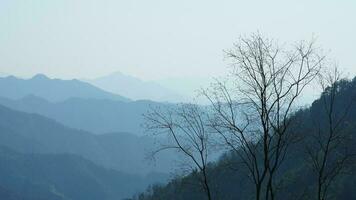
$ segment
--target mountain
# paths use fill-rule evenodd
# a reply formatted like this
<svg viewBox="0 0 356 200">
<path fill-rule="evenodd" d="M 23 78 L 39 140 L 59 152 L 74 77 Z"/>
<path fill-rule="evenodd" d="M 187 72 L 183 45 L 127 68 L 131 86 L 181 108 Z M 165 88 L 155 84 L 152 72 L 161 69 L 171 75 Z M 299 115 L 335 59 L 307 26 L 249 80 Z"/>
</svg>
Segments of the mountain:
<svg viewBox="0 0 356 200">
<path fill-rule="evenodd" d="M 319 149 L 321 144 L 312 139 L 318 134 L 322 134 L 324 129 L 329 129 L 328 118 L 325 111 L 325 102 L 330 101 L 330 90 L 326 89 L 322 94 L 319 99 L 315 100 L 310 107 L 302 109 L 294 113 L 291 117 L 295 123 L 291 125 L 290 130 L 298 130 L 298 139 L 302 139 L 290 146 L 283 163 L 276 174 L 275 184 L 279 187 L 275 194 L 275 199 L 316 199 L 316 188 L 318 177 L 310 166 L 314 164 L 309 158 L 306 144 L 309 144 L 308 149 L 313 148 Z M 356 186 L 356 161 L 355 157 L 356 149 L 356 82 L 356 77 L 352 81 L 342 80 L 336 83 L 337 92 L 335 99 L 333 97 L 335 114 L 331 117 L 339 120 L 341 116 L 343 120 L 338 122 L 337 129 L 343 133 L 340 146 L 336 145 L 331 147 L 335 154 L 328 158 L 326 162 L 337 162 L 339 165 L 343 157 L 338 154 L 346 151 L 351 157 L 346 162 L 348 166 L 341 170 L 339 176 L 334 176 L 335 169 L 332 165 L 326 164 L 325 167 L 328 171 L 335 182 L 331 182 L 328 186 L 328 198 L 341 200 L 356 199 L 356 193 L 353 191 Z M 249 172 L 240 157 L 235 152 L 230 152 L 220 158 L 219 162 L 210 163 L 207 170 L 211 188 L 213 192 L 213 199 L 235 200 L 254 199 L 255 190 Z M 147 200 L 165 199 L 178 200 L 206 200 L 206 195 L 197 180 L 197 171 L 195 171 L 188 175 L 174 179 L 165 185 L 158 185 L 148 188 L 146 192 L 139 195 L 132 199 Z M 324 145 L 320 151 L 325 151 Z M 345 115 L 344 110 L 348 110 Z"/>
<path fill-rule="evenodd" d="M 33 95 L 29 95 L 17 100 L 14 100 L 0 97 L 0 104 L 13 109 L 26 112 L 39 114 L 55 120 L 69 127 L 88 131 L 93 133 L 100 134 L 111 132 L 127 132 L 134 133 L 141 136 L 143 131 L 141 126 L 143 122 L 143 114 L 147 112 L 150 106 L 158 106 L 163 104 L 149 101 L 131 101 L 127 102 L 104 99 L 95 99 L 71 98 L 64 101 L 52 103 L 42 98 Z"/>
<path fill-rule="evenodd" d="M 166 88 L 159 84 L 155 82 L 151 81 L 143 81 L 137 78 L 123 74 L 119 72 L 117 72 L 106 76 L 91 80 L 85 80 L 88 82 L 104 90 L 127 97 L 131 99 L 138 100 L 149 100 L 163 102 L 178 102 L 187 101 L 187 98 L 178 93 L 173 90 Z"/>
<path fill-rule="evenodd" d="M 162 154 L 155 166 L 146 159 L 147 151 L 155 147 L 155 140 L 149 137 L 141 137 L 127 133 L 115 133 L 99 135 L 92 134 L 86 131 L 69 128 L 51 119 L 35 114 L 30 114 L 12 110 L 4 106 L 0 106 L 0 145 L 10 148 L 23 153 L 53 153 L 58 154 L 67 153 L 79 155 L 99 165 L 110 168 L 129 173 L 142 174 L 148 174 L 152 172 L 166 173 L 171 171 L 173 164 L 174 155 L 170 154 Z"/>
<path fill-rule="evenodd" d="M 95 200 L 100 199 L 107 200 L 122 199 L 141 191 L 147 184 L 146 179 L 140 176 L 127 174 L 114 170 L 107 169 L 97 165 L 79 156 L 67 154 L 27 154 L 19 153 L 8 148 L 0 147 L 0 199 L 27 200 L 45 200 L 49 199 L 54 200 Z"/>
<path fill-rule="evenodd" d="M 75 79 L 73 80 L 69 80 L 51 79 L 42 74 L 38 74 L 30 79 L 23 79 L 17 78 L 13 76 L 4 77 L 0 77 L 0 96 L 5 97 L 12 99 L 18 99 L 24 97 L 28 95 L 35 95 L 43 98 L 49 100 L 47 101 L 56 102 L 63 101 L 69 98 L 77 97 L 80 98 L 108 99 L 129 102 L 127 101 L 131 101 L 128 98 L 113 94 L 102 90 L 96 87 L 85 82 L 80 81 Z"/>
<path fill-rule="evenodd" d="M 0 71 L 0 77 L 6 77 L 11 75 L 8 74 Z"/>
</svg>

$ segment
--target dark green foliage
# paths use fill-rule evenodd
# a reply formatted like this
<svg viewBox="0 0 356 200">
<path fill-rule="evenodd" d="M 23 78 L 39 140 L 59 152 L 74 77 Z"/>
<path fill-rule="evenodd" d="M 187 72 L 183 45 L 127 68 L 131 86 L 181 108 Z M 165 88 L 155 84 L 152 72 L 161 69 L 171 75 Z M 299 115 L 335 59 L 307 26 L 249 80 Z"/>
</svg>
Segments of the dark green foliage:
<svg viewBox="0 0 356 200">
<path fill-rule="evenodd" d="M 306 145 L 314 145 L 311 138 L 318 131 L 317 127 L 324 129 L 327 127 L 326 116 L 324 109 L 324 100 L 327 100 L 328 93 L 328 89 L 322 93 L 320 98 L 314 102 L 310 108 L 302 109 L 295 113 L 292 117 L 294 122 L 289 129 L 294 134 L 298 134 L 299 142 L 292 145 L 288 152 L 286 159 L 277 175 L 277 183 L 278 187 L 276 199 L 315 199 L 316 178 L 310 166 L 306 150 Z M 209 172 L 210 179 L 215 187 L 214 190 L 215 199 L 231 200 L 242 199 L 253 199 L 254 188 L 248 177 L 248 171 L 239 162 L 239 157 L 232 153 L 227 153 L 215 164 L 210 167 Z M 343 80 L 337 83 L 338 92 L 335 107 L 336 113 L 334 117 L 337 118 L 347 110 L 347 114 L 345 119 L 342 123 L 342 127 L 346 138 L 338 148 L 340 152 L 346 148 L 350 152 L 356 153 L 356 142 L 354 138 L 356 134 L 356 77 L 351 81 Z M 181 200 L 205 200 L 204 192 L 194 189 L 197 183 L 193 173 L 187 176 L 173 180 L 168 185 L 155 186 L 150 188 L 144 193 L 135 197 L 134 199 L 145 200 L 156 200 L 160 199 Z M 356 170 L 355 159 L 351 159 L 347 164 L 344 170 L 331 186 L 330 191 L 330 199 L 356 199 L 356 194 L 354 190 L 356 186 Z M 338 159 L 336 156 L 330 159 Z"/>
</svg>

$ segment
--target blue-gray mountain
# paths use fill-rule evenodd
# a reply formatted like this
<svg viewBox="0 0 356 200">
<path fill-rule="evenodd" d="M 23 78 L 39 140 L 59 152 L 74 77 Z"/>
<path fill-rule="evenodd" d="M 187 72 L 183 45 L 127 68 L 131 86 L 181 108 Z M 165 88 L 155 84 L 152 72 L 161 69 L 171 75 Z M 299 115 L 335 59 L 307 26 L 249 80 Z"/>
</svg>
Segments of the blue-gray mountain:
<svg viewBox="0 0 356 200">
<path fill-rule="evenodd" d="M 17 151 L 25 153 L 69 153 L 79 155 L 96 163 L 103 166 L 119 170 L 125 172 L 139 174 L 147 174 L 153 172 L 157 172 L 164 173 L 169 172 L 173 164 L 172 162 L 173 156 L 169 154 L 163 154 L 155 165 L 146 159 L 147 153 L 150 149 L 154 148 L 154 139 L 147 137 L 141 137 L 126 133 L 117 133 L 98 135 L 92 134 L 85 131 L 69 128 L 51 119 L 35 114 L 30 114 L 12 110 L 0 105 L 0 145 L 6 146 Z"/>
<path fill-rule="evenodd" d="M 133 101 L 127 102 L 102 99 L 94 99 L 72 98 L 59 102 L 53 103 L 41 98 L 31 95 L 30 95 L 20 99 L 14 100 L 0 97 L 0 104 L 16 110 L 32 113 L 36 113 L 53 119 L 69 127 L 88 131 L 99 134 L 113 132 L 129 132 L 138 135 L 142 135 L 143 131 L 141 126 L 143 122 L 143 114 L 146 113 L 150 106 L 157 106 L 162 104 L 149 101 Z"/>
<path fill-rule="evenodd" d="M 167 88 L 153 81 L 143 81 L 137 78 L 123 74 L 118 72 L 106 76 L 91 80 L 84 80 L 104 90 L 127 97 L 131 99 L 138 100 L 149 100 L 161 102 L 178 102 L 187 101 L 187 98 L 175 91 Z"/>
<path fill-rule="evenodd" d="M 41 74 L 39 74 L 30 79 L 22 79 L 11 76 L 0 78 L 0 89 L 2 97 L 6 97 L 12 99 L 17 99 L 22 98 L 28 95 L 35 95 L 43 98 L 49 101 L 54 102 L 63 101 L 69 98 L 76 97 L 83 98 L 106 99 L 125 101 L 125 102 L 130 101 L 130 99 L 104 91 L 96 87 L 85 82 L 80 81 L 75 79 L 73 80 L 69 80 L 51 79 Z"/>
<path fill-rule="evenodd" d="M 172 170 L 176 156 L 169 152 L 160 155 L 155 163 L 147 159 L 148 152 L 155 147 L 155 141 L 150 137 L 139 135 L 143 133 L 140 127 L 143 121 L 142 114 L 146 112 L 150 106 L 157 106 L 162 104 L 149 101 L 132 101 L 127 98 L 104 91 L 89 84 L 76 80 L 68 80 L 50 79 L 43 75 L 37 75 L 31 79 L 26 80 L 13 77 L 0 78 L 0 199 L 58 199 L 63 200 L 76 199 L 118 199 L 131 196 L 135 193 L 141 191 L 152 183 L 167 182 L 167 173 Z"/>
<path fill-rule="evenodd" d="M 29 154 L 19 153 L 8 148 L 0 146 L 0 199 L 13 200 L 93 200 L 101 199 L 106 200 L 122 199 L 140 191 L 153 180 L 135 175 L 131 175 L 99 166 L 79 156 L 67 154 Z"/>
</svg>

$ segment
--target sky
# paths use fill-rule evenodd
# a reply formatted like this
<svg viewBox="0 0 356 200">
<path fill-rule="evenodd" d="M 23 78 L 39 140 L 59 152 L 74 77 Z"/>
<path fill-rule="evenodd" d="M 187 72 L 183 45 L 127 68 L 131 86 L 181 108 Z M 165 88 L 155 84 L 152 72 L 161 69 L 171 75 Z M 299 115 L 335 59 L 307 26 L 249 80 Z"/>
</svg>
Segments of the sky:
<svg viewBox="0 0 356 200">
<path fill-rule="evenodd" d="M 75 78 L 95 78 L 118 71 L 147 80 L 161 80 L 173 78 L 216 77 L 227 72 L 228 63 L 224 58 L 223 50 L 231 48 L 233 43 L 242 35 L 247 35 L 258 31 L 283 43 L 288 43 L 317 37 L 317 41 L 331 59 L 335 60 L 346 73 L 352 76 L 356 74 L 356 0 L 271 0 L 267 1 L 249 0 L 175 0 L 118 0 L 114 1 L 100 0 L 0 0 L 0 73 L 26 77 L 30 77 L 38 73 L 43 73 L 51 77 L 68 79 Z"/>
</svg>

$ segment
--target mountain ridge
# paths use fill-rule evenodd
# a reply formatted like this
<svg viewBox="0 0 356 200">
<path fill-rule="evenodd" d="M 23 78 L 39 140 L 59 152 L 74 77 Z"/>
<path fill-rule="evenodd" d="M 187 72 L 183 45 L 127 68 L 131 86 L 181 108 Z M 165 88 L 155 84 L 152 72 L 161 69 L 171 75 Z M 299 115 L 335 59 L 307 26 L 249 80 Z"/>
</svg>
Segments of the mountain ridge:
<svg viewBox="0 0 356 200">
<path fill-rule="evenodd" d="M 81 129 L 87 131 L 97 134 L 101 134 L 111 132 L 129 132 L 138 135 L 143 135 L 144 131 L 141 126 L 143 122 L 143 114 L 146 113 L 150 106 L 166 105 L 164 104 L 146 100 L 141 100 L 125 102 L 106 99 L 97 99 L 72 97 L 60 102 L 51 102 L 41 97 L 31 94 L 16 100 L 4 97 L 0 97 L 0 104 L 15 110 L 31 113 L 36 113 L 53 119 L 71 128 Z"/>
<path fill-rule="evenodd" d="M 1 180 L 0 185 L 0 198 L 21 200 L 30 199 L 37 200 L 42 199 L 67 200 L 74 199 L 78 200 L 103 199 L 108 200 L 121 199 L 129 196 L 141 190 L 148 185 L 145 177 L 123 173 L 112 169 L 107 169 L 92 162 L 80 156 L 69 154 L 32 154 L 20 153 L 6 147 L 0 146 L 0 176 Z"/>
<path fill-rule="evenodd" d="M 141 174 L 147 174 L 151 172 L 168 173 L 172 167 L 172 154 L 168 154 L 162 155 L 161 160 L 157 161 L 157 165 L 153 166 L 146 158 L 146 150 L 154 148 L 155 142 L 152 138 L 139 136 L 127 133 L 124 134 L 116 133 L 97 135 L 82 130 L 69 128 L 61 124 L 56 121 L 38 114 L 21 112 L 13 110 L 4 106 L 0 105 L 0 141 L 0 145 L 6 146 L 20 152 L 29 153 L 69 153 L 79 155 L 100 165 L 110 168 L 116 169 L 125 172 Z"/>
<path fill-rule="evenodd" d="M 29 79 L 24 79 L 18 78 L 14 76 L 0 77 L 0 89 L 1 93 L 0 96 L 6 97 L 12 99 L 18 99 L 28 95 L 35 95 L 43 98 L 49 101 L 53 102 L 57 102 L 65 100 L 71 97 L 93 98 L 100 99 L 108 99 L 127 102 L 132 100 L 125 97 L 118 95 L 110 93 L 94 86 L 86 82 L 81 81 L 77 79 L 68 80 L 56 79 L 52 79 L 43 74 L 38 74 Z"/>
<path fill-rule="evenodd" d="M 161 102 L 183 102 L 188 101 L 186 97 L 178 92 L 163 86 L 161 84 L 154 81 L 144 81 L 136 77 L 124 74 L 120 72 L 114 72 L 114 73 L 104 76 L 93 79 L 82 79 L 85 81 L 106 91 L 124 96 L 134 100 L 149 100 Z"/>
</svg>

